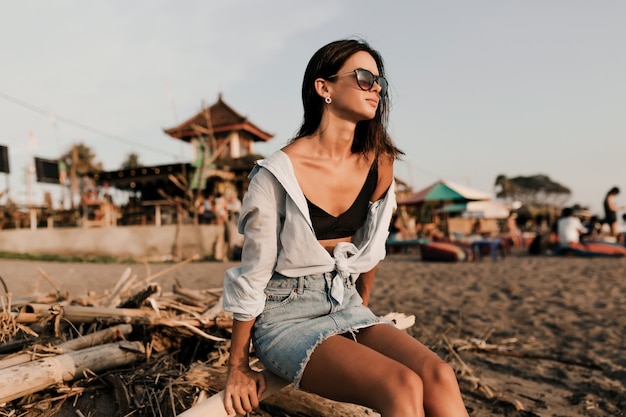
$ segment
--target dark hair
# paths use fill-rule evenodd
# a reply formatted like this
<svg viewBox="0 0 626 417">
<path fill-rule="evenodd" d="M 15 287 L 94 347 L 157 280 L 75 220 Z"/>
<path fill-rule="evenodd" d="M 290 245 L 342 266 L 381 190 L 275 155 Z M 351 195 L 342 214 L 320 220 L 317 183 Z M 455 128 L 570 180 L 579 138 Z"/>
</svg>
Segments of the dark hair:
<svg viewBox="0 0 626 417">
<path fill-rule="evenodd" d="M 318 95 L 315 89 L 315 79 L 320 78 L 327 79 L 338 71 L 351 56 L 358 52 L 363 51 L 369 53 L 375 60 L 379 74 L 384 77 L 384 67 L 381 55 L 362 40 L 346 39 L 332 42 L 322 47 L 313 55 L 308 64 L 304 75 L 302 87 L 302 99 L 304 110 L 303 122 L 296 136 L 292 141 L 296 140 L 301 137 L 311 135 L 316 132 L 320 124 L 324 107 L 323 98 Z M 357 123 L 351 152 L 364 154 L 366 157 L 369 152 L 374 151 L 376 156 L 383 154 L 390 154 L 394 159 L 403 153 L 393 143 L 387 132 L 387 126 L 389 110 L 389 97 L 386 95 L 381 97 L 374 118 L 370 120 L 364 120 Z"/>
<path fill-rule="evenodd" d="M 562 217 L 568 217 L 573 215 L 574 211 L 571 207 L 564 207 L 562 211 Z"/>
<path fill-rule="evenodd" d="M 613 187 L 608 191 L 607 195 L 616 195 L 620 193 L 620 189 L 616 186 L 614 187 Z"/>
</svg>

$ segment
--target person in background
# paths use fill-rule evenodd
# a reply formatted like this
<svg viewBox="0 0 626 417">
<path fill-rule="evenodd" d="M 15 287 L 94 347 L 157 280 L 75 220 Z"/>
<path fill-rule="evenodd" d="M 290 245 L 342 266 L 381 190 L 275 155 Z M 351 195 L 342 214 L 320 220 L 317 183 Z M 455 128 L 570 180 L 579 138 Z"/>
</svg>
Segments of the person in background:
<svg viewBox="0 0 626 417">
<path fill-rule="evenodd" d="M 236 192 L 231 190 L 226 195 L 226 206 L 228 214 L 229 221 L 237 223 L 239 215 L 241 211 L 242 202 L 237 196 Z"/>
<path fill-rule="evenodd" d="M 483 238 L 482 224 L 480 219 L 477 218 L 472 224 L 470 234 L 470 236 L 478 237 L 479 238 Z"/>
<path fill-rule="evenodd" d="M 585 247 L 580 242 L 580 238 L 581 234 L 587 233 L 587 229 L 583 225 L 579 218 L 574 215 L 574 209 L 567 207 L 563 209 L 561 218 L 557 221 L 557 228 L 559 243 L 559 252 L 565 252 L 569 249 L 580 249 Z"/>
<path fill-rule="evenodd" d="M 228 220 L 228 216 L 227 203 L 225 197 L 221 193 L 217 193 L 213 201 L 213 208 L 216 218 L 216 225 L 224 225 Z"/>
<path fill-rule="evenodd" d="M 400 241 L 404 240 L 408 238 L 408 232 L 405 227 L 402 219 L 400 215 L 398 213 L 394 214 L 390 223 L 389 232 L 389 241 Z"/>
<path fill-rule="evenodd" d="M 216 218 L 213 201 L 214 199 L 212 195 L 207 196 L 199 195 L 196 201 L 196 207 L 198 215 L 198 219 L 200 224 L 213 224 Z"/>
<path fill-rule="evenodd" d="M 382 57 L 366 43 L 358 40 L 339 40 L 324 46 L 315 53 L 307 66 L 302 86 L 304 117 L 299 133 L 288 145 L 256 164 L 240 215 L 239 230 L 244 236 L 241 266 L 226 270 L 224 286 L 224 310 L 233 313 L 234 318 L 224 403 L 227 413 L 245 414 L 257 406 L 265 385 L 264 374 L 252 371 L 249 364 L 249 345 L 252 340 L 255 353 L 266 369 L 293 383 L 295 387 L 338 401 L 360 404 L 374 409 L 384 417 L 468 417 L 453 369 L 420 342 L 373 313 L 368 307 L 376 266 L 385 257 L 385 245 L 392 214 L 396 206 L 392 165 L 401 153 L 387 133 L 388 97 Z"/>
<path fill-rule="evenodd" d="M 95 188 L 90 187 L 86 189 L 84 193 L 81 196 L 81 206 L 82 214 L 85 220 L 94 221 L 98 221 L 102 220 L 103 215 L 102 206 L 102 201 L 98 197 Z"/>
<path fill-rule="evenodd" d="M 626 208 L 623 206 L 618 207 L 616 204 L 615 197 L 620 194 L 620 189 L 615 186 L 610 189 L 607 193 L 603 202 L 605 217 L 604 222 L 610 225 L 610 235 L 615 238 L 616 238 L 619 232 L 619 227 L 617 215 L 617 211 Z"/>
<path fill-rule="evenodd" d="M 518 227 L 517 222 L 517 213 L 511 212 L 507 218 L 506 223 L 506 232 L 508 237 L 511 241 L 512 245 L 518 247 L 523 247 L 524 245 L 522 233 Z"/>
<path fill-rule="evenodd" d="M 581 241 L 601 241 L 603 237 L 602 234 L 602 221 L 597 215 L 593 215 L 589 218 L 580 221 L 586 230 L 586 232 L 582 233 L 580 237 Z"/>
</svg>

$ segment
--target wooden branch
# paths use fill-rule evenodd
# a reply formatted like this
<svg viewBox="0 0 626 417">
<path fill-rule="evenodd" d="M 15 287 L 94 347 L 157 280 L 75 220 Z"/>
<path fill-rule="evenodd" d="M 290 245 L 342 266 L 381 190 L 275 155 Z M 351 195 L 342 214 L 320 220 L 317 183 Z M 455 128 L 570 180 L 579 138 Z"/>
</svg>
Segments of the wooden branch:
<svg viewBox="0 0 626 417">
<path fill-rule="evenodd" d="M 154 274 L 146 277 L 141 281 L 140 285 L 145 286 L 151 281 L 176 269 L 181 267 L 188 263 L 192 262 L 192 261 L 200 259 L 200 256 L 197 254 L 168 268 L 164 270 Z"/>
<path fill-rule="evenodd" d="M 148 286 L 121 303 L 118 308 L 128 308 L 135 309 L 141 307 L 144 301 L 153 295 L 158 293 L 161 289 L 159 285 L 155 283 L 148 284 Z"/>
<path fill-rule="evenodd" d="M 201 314 L 200 320 L 204 322 L 208 322 L 216 320 L 217 316 L 223 311 L 223 298 L 224 297 L 220 296 L 217 302 L 210 308 Z M 229 314 L 229 315 L 232 320 L 232 314 Z"/>
<path fill-rule="evenodd" d="M 80 306 L 68 305 L 61 305 L 29 304 L 25 313 L 35 313 L 40 319 L 44 319 L 59 315 L 69 321 L 79 323 L 90 323 L 101 319 L 118 320 L 128 322 L 146 323 L 148 320 L 132 320 L 138 318 L 147 319 L 156 318 L 157 316 L 154 311 L 143 309 L 109 308 L 99 307 Z M 20 315 L 15 319 L 19 321 Z"/>
<path fill-rule="evenodd" d="M 41 320 L 41 316 L 37 313 L 27 312 L 23 310 L 19 311 L 21 312 L 12 312 L 11 314 L 14 319 L 18 323 L 30 324 L 38 322 Z"/>
<path fill-rule="evenodd" d="M 58 297 L 56 293 L 50 293 L 39 292 L 31 294 L 12 298 L 11 303 L 12 307 L 20 307 L 27 304 L 32 303 L 53 303 L 58 302 Z"/>
<path fill-rule="evenodd" d="M 51 286 L 55 291 L 58 294 L 60 294 L 60 289 L 47 273 L 40 267 L 37 267 L 38 271 L 41 275 Z"/>
<path fill-rule="evenodd" d="M 41 351 L 48 353 L 62 354 L 94 346 L 112 342 L 124 335 L 130 334 L 132 330 L 132 326 L 127 324 L 122 324 L 117 326 L 112 327 L 84 336 L 80 336 L 72 340 L 61 343 L 48 349 Z M 4 369 L 13 366 L 32 361 L 37 358 L 37 352 L 28 352 L 0 360 L 0 369 Z"/>
<path fill-rule="evenodd" d="M 227 340 L 221 337 L 214 336 L 207 333 L 203 331 L 189 323 L 189 321 L 178 320 L 160 319 L 151 324 L 173 327 L 181 327 L 185 328 L 189 330 L 193 333 L 206 339 L 219 342 L 223 342 Z"/>
<path fill-rule="evenodd" d="M 145 357 L 143 345 L 139 342 L 125 342 L 102 345 L 52 357 L 42 359 L 0 370 L 0 404 L 46 389 L 56 384 L 67 382 L 80 378 L 87 372 L 97 372 L 119 366 L 127 365 Z"/>
<path fill-rule="evenodd" d="M 199 306 L 206 306 L 209 302 L 213 301 L 217 298 L 219 298 L 212 294 L 201 293 L 201 291 L 185 287 L 176 280 L 175 284 L 173 286 L 173 293 L 178 296 L 182 296 L 189 304 Z"/>
<path fill-rule="evenodd" d="M 292 385 L 289 385 L 264 400 L 264 405 L 274 407 L 284 411 L 286 415 L 293 416 L 313 416 L 336 417 L 379 417 L 381 416 L 370 408 L 354 404 L 338 402 L 326 399 L 317 395 L 300 390 L 296 390 Z"/>
<path fill-rule="evenodd" d="M 206 416 L 217 417 L 228 417 L 223 405 L 224 399 L 224 391 L 219 392 L 208 399 L 180 414 L 179 417 L 202 417 Z M 282 379 L 267 371 L 263 371 L 266 382 L 266 389 L 260 399 L 262 401 L 290 384 L 290 382 Z M 414 324 L 415 320 L 415 316 L 410 316 L 400 313 L 390 313 L 384 317 L 393 322 L 399 329 L 406 329 Z M 294 395 L 299 395 L 300 391 L 294 391 Z M 341 416 L 350 414 L 338 414 Z"/>
<path fill-rule="evenodd" d="M 227 417 L 228 415 L 224 408 L 224 390 L 210 397 L 206 400 L 180 414 L 179 417 L 204 417 L 208 416 L 215 417 Z M 266 389 L 260 400 L 261 401 L 290 384 L 290 382 L 282 379 L 269 372 L 264 372 L 266 384 Z"/>
<path fill-rule="evenodd" d="M 31 344 L 37 337 L 27 336 L 26 338 L 18 340 L 14 340 L 9 342 L 5 342 L 0 344 L 0 355 L 6 354 L 8 353 L 12 354 L 25 348 L 26 346 Z"/>
<path fill-rule="evenodd" d="M 594 370 L 604 370 L 601 366 L 592 362 L 583 362 L 571 359 L 551 355 L 531 353 L 529 352 L 521 352 L 493 349 L 477 349 L 476 352 L 479 353 L 495 354 L 496 355 L 513 357 L 527 359 L 534 359 L 550 361 L 561 363 L 567 365 L 571 365 Z"/>
<path fill-rule="evenodd" d="M 117 306 L 119 303 L 119 295 L 124 291 L 130 287 L 136 278 L 136 274 L 131 276 L 131 268 L 127 267 L 124 272 L 116 284 L 114 288 L 106 301 L 104 302 L 103 307 L 108 307 Z"/>
</svg>

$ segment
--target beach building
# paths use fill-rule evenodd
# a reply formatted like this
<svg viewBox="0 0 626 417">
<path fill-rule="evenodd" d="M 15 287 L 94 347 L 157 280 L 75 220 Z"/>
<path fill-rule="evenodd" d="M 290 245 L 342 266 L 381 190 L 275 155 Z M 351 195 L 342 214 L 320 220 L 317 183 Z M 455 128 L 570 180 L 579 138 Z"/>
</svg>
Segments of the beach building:
<svg viewBox="0 0 626 417">
<path fill-rule="evenodd" d="M 247 175 L 259 155 L 254 153 L 254 143 L 270 141 L 274 135 L 262 129 L 225 102 L 220 93 L 217 102 L 209 106 L 203 107 L 193 116 L 176 126 L 164 129 L 165 133 L 174 139 L 189 143 L 193 147 L 194 155 L 193 160 L 185 163 L 95 173 L 94 178 L 99 186 L 107 185 L 131 192 L 137 195 L 142 204 L 156 206 L 175 198 L 185 198 L 187 193 L 223 194 L 228 191 L 236 192 L 240 198 L 247 185 Z"/>
<path fill-rule="evenodd" d="M 176 252 L 177 257 L 196 255 L 214 256 L 215 243 L 224 233 L 224 226 L 198 225 L 194 210 L 195 197 L 199 195 L 223 195 L 230 193 L 241 199 L 247 186 L 247 176 L 254 163 L 261 156 L 254 153 L 254 143 L 270 141 L 274 135 L 261 128 L 224 101 L 221 93 L 217 101 L 211 105 L 202 107 L 196 114 L 180 124 L 162 130 L 172 138 L 192 144 L 194 151 L 193 161 L 153 166 L 146 166 L 89 174 L 87 179 L 100 193 L 100 198 L 92 200 L 81 199 L 81 205 L 70 213 L 42 206 L 24 207 L 11 207 L 0 235 L 0 251 L 40 254 L 104 255 L 138 257 L 168 255 Z M 124 205 L 115 205 L 107 196 L 108 190 L 122 191 L 131 196 Z M 197 229 L 185 231 L 189 227 Z"/>
</svg>

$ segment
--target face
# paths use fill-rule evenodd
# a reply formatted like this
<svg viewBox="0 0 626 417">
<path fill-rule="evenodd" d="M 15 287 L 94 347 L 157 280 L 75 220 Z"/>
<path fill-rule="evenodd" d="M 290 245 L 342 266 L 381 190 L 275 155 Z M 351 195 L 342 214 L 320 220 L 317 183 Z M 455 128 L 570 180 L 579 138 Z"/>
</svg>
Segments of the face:
<svg viewBox="0 0 626 417">
<path fill-rule="evenodd" d="M 357 122 L 363 120 L 371 119 L 375 116 L 379 101 L 381 89 L 379 83 L 375 82 L 368 91 L 363 89 L 368 86 L 362 81 L 360 86 L 353 70 L 362 69 L 367 70 L 375 76 L 379 75 L 376 62 L 370 54 L 364 51 L 359 51 L 350 57 L 337 72 L 338 75 L 329 80 L 325 80 L 325 87 L 328 92 L 322 92 L 322 97 L 330 96 L 333 100 L 329 107 L 330 111 L 339 112 L 345 117 L 353 119 Z"/>
</svg>

